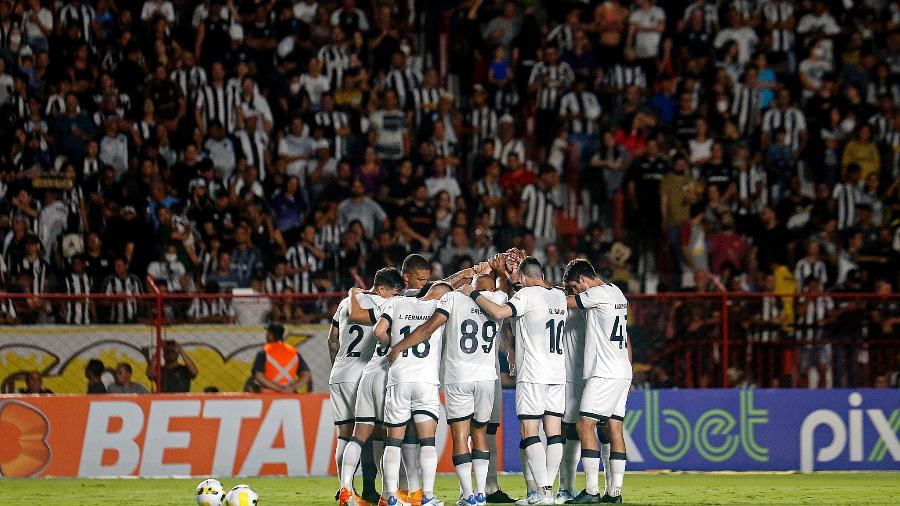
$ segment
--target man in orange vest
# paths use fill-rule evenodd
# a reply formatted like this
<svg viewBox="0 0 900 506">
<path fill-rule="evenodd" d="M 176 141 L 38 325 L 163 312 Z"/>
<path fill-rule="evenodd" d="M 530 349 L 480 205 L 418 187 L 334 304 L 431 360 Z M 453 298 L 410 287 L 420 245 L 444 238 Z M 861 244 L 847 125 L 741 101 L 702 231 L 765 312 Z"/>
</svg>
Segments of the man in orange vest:
<svg viewBox="0 0 900 506">
<path fill-rule="evenodd" d="M 255 358 L 252 370 L 254 378 L 264 393 L 296 393 L 298 389 L 309 391 L 311 387 L 311 375 L 308 367 L 294 346 L 283 342 L 284 328 L 281 324 L 274 323 L 267 326 L 266 343 Z"/>
</svg>

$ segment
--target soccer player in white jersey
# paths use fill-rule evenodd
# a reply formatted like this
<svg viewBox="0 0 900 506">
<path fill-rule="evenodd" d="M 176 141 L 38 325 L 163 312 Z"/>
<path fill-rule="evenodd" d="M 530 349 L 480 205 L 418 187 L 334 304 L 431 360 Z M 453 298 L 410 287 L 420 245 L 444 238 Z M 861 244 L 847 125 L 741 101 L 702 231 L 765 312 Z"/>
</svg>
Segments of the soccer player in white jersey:
<svg viewBox="0 0 900 506">
<path fill-rule="evenodd" d="M 419 446 L 414 423 L 410 422 L 406 432 L 406 438 L 402 444 L 403 465 L 401 469 L 398 497 L 402 500 L 416 504 L 420 503 L 423 492 L 420 485 L 420 467 L 418 462 Z M 401 274 L 406 288 L 401 295 L 414 297 L 427 286 L 431 277 L 431 265 L 423 256 L 416 254 L 411 254 L 405 258 L 401 268 Z M 354 297 L 350 306 L 350 322 L 371 325 L 375 324 L 377 316 L 376 311 L 370 308 L 363 308 Z M 465 269 L 454 274 L 444 280 L 454 286 L 479 273 L 489 272 L 490 267 L 485 261 L 473 268 Z M 383 384 L 379 393 L 376 385 L 371 385 L 371 396 L 376 398 L 375 404 L 383 407 L 384 391 Z M 382 364 L 386 367 L 386 361 Z"/>
<path fill-rule="evenodd" d="M 451 430 L 453 445 L 453 461 L 462 490 L 457 506 L 483 506 L 486 502 L 485 492 L 490 456 L 486 431 L 494 409 L 495 383 L 497 377 L 497 341 L 502 322 L 489 318 L 474 301 L 460 292 L 450 291 L 441 298 L 430 318 L 404 339 L 393 345 L 388 357 L 391 362 L 405 351 L 418 345 L 443 328 L 443 382 L 445 394 L 447 420 Z M 495 291 L 494 277 L 480 274 L 473 281 L 473 285 L 484 296 L 499 304 L 505 304 L 507 300 L 506 292 Z M 473 467 L 475 471 L 475 486 L 473 491 L 472 478 Z M 472 439 L 471 452 L 469 445 L 470 434 Z"/>
<path fill-rule="evenodd" d="M 532 257 L 525 257 L 514 271 L 509 273 L 511 282 L 520 281 L 523 287 L 504 305 L 497 304 L 470 286 L 460 287 L 461 291 L 471 297 L 493 319 L 511 318 L 516 337 L 516 409 L 523 437 L 520 447 L 524 449 L 536 489 L 529 491 L 528 497 L 515 504 L 555 504 L 552 488 L 562 457 L 563 449 L 562 424 L 565 408 L 565 394 L 566 372 L 562 346 L 562 338 L 567 314 L 566 297 L 562 291 L 554 288 L 545 282 L 540 262 Z M 539 435 L 542 421 L 547 440 L 546 449 L 542 444 Z"/>
<path fill-rule="evenodd" d="M 328 342 L 333 364 L 329 380 L 331 394 L 332 416 L 339 433 L 335 453 L 336 468 L 341 482 L 338 498 L 339 506 L 356 506 L 362 502 L 353 492 L 353 478 L 361 459 L 363 448 L 372 444 L 369 440 L 382 416 L 370 399 L 356 399 L 362 376 L 366 374 L 366 385 L 385 382 L 382 378 L 386 373 L 377 362 L 368 367 L 376 351 L 377 342 L 372 332 L 372 326 L 349 322 L 350 296 L 340 302 L 332 321 Z M 400 272 L 394 268 L 384 268 L 376 272 L 372 290 L 356 295 L 362 307 L 374 309 L 379 307 L 389 298 L 397 295 L 404 287 Z M 379 496 L 375 490 L 374 457 L 370 463 L 364 464 L 364 483 L 362 496 L 368 502 L 377 502 Z M 386 349 L 380 351 L 382 358 Z M 361 412 L 355 411 L 358 404 Z"/>
<path fill-rule="evenodd" d="M 401 458 L 401 447 L 410 419 L 415 423 L 419 445 L 419 462 L 422 478 L 422 506 L 444 506 L 434 495 L 434 484 L 438 457 L 435 446 L 435 436 L 440 408 L 439 393 L 442 340 L 440 333 L 436 332 L 415 347 L 403 351 L 390 366 L 385 396 L 384 419 L 387 434 L 382 465 L 383 479 L 383 490 L 379 506 L 395 506 L 409 504 L 397 497 Z M 381 307 L 381 314 L 374 328 L 374 334 L 381 344 L 391 346 L 406 338 L 432 315 L 437 303 L 442 296 L 452 290 L 452 286 L 443 282 L 434 283 L 423 298 L 403 297 L 392 298 Z"/>
<path fill-rule="evenodd" d="M 563 430 L 565 438 L 563 457 L 560 469 L 560 483 L 556 498 L 556 504 L 563 504 L 574 498 L 576 478 L 581 446 L 577 431 L 577 424 L 579 417 L 579 405 L 581 401 L 584 382 L 582 378 L 584 354 L 585 319 L 583 312 L 577 309 L 569 309 L 563 335 L 563 347 L 566 369 L 566 398 L 565 415 L 563 419 Z"/>
<path fill-rule="evenodd" d="M 577 307 L 585 312 L 586 326 L 583 371 L 585 382 L 579 410 L 580 416 L 577 427 L 582 447 L 582 463 L 586 477 L 586 488 L 570 502 L 574 504 L 607 503 L 622 503 L 621 491 L 626 463 L 626 451 L 623 427 L 627 399 L 632 379 L 631 350 L 627 333 L 628 301 L 617 286 L 603 282 L 588 261 L 576 258 L 567 265 L 564 275 L 565 284 L 578 295 L 568 298 L 569 307 Z M 595 437 L 597 423 L 607 421 L 608 436 L 600 438 L 610 441 L 608 451 L 605 442 L 602 452 Z M 602 458 L 607 485 L 603 497 L 599 497 L 599 464 Z"/>
</svg>

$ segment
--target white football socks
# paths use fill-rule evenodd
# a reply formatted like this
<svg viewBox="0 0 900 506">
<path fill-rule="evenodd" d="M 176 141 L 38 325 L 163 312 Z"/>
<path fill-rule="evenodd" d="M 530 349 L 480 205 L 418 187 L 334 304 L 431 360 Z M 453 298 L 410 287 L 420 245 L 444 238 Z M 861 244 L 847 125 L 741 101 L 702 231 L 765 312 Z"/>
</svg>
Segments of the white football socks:
<svg viewBox="0 0 900 506">
<path fill-rule="evenodd" d="M 526 484 L 526 492 L 536 491 L 538 488 L 533 475 L 525 449 L 520 447 L 520 461 L 522 464 L 522 468 L 524 477 Z"/>
<path fill-rule="evenodd" d="M 402 446 L 402 460 L 406 475 L 407 486 L 406 489 L 413 492 L 421 489 L 420 477 L 419 446 L 417 443 L 409 444 L 405 442 Z"/>
<path fill-rule="evenodd" d="M 609 495 L 615 497 L 621 495 L 621 489 L 623 484 L 626 465 L 626 454 L 618 452 L 611 452 L 610 457 L 610 467 L 612 471 L 611 487 L 608 492 Z"/>
<path fill-rule="evenodd" d="M 547 481 L 547 485 L 552 488 L 558 474 L 563 454 L 564 438 L 560 435 L 547 437 L 547 445 L 545 451 Z"/>
<path fill-rule="evenodd" d="M 607 494 L 611 487 L 612 477 L 612 472 L 610 466 L 610 459 L 611 447 L 610 443 L 601 443 L 601 457 L 603 465 L 605 481 L 605 490 Z"/>
<path fill-rule="evenodd" d="M 580 458 L 581 444 L 579 439 L 567 439 L 564 445 L 562 462 L 560 468 L 560 488 L 563 488 L 571 492 L 575 491 L 577 472 L 577 466 Z"/>
<path fill-rule="evenodd" d="M 462 498 L 467 498 L 473 494 L 472 481 L 472 476 L 473 462 L 471 454 L 454 455 L 452 458 L 461 489 Z"/>
<path fill-rule="evenodd" d="M 487 437 L 488 449 L 490 456 L 487 469 L 486 482 L 485 488 L 482 492 L 486 494 L 489 494 L 500 490 L 497 471 L 497 453 L 498 453 L 496 433 L 492 434 L 489 431 L 486 436 Z M 477 482 L 477 475 L 478 463 L 473 460 L 473 466 L 476 470 L 476 484 Z M 477 484 L 476 486 L 476 494 L 477 492 Z"/>
<path fill-rule="evenodd" d="M 581 458 L 586 480 L 585 491 L 589 494 L 595 495 L 599 493 L 599 478 L 600 452 L 597 450 L 581 449 Z"/>
<path fill-rule="evenodd" d="M 360 443 L 356 440 L 352 440 L 346 443 L 341 460 L 342 462 L 340 470 L 340 479 L 341 487 L 347 488 L 352 490 L 354 477 L 355 473 L 360 461 L 362 449 Z"/>
<path fill-rule="evenodd" d="M 399 474 L 401 465 L 401 450 L 399 446 L 399 441 L 393 440 L 391 441 L 386 441 L 383 458 L 383 491 L 382 493 L 384 497 L 396 496 L 399 478 Z"/>
<path fill-rule="evenodd" d="M 472 467 L 474 471 L 474 494 L 487 494 L 489 475 L 490 459 L 492 455 L 487 452 L 476 450 L 472 450 Z M 500 490 L 497 486 L 493 491 Z M 496 474 L 494 480 L 496 485 Z"/>
<path fill-rule="evenodd" d="M 336 441 L 335 452 L 334 459 L 335 457 L 336 471 L 340 477 L 342 473 L 342 464 L 344 451 L 350 440 L 351 439 L 339 436 Z"/>
<path fill-rule="evenodd" d="M 425 497 L 434 497 L 434 487 L 438 458 L 436 450 L 434 438 L 421 439 L 422 443 L 419 448 L 419 463 L 421 467 L 422 477 L 422 489 Z M 417 488 L 412 490 L 419 490 Z"/>
<path fill-rule="evenodd" d="M 550 482 L 550 478 L 547 474 L 548 469 L 547 464 L 547 453 L 545 448 L 538 436 L 526 437 L 525 450 L 529 465 L 532 474 L 537 488 L 534 489 L 542 492 L 544 487 L 551 486 Z"/>
</svg>

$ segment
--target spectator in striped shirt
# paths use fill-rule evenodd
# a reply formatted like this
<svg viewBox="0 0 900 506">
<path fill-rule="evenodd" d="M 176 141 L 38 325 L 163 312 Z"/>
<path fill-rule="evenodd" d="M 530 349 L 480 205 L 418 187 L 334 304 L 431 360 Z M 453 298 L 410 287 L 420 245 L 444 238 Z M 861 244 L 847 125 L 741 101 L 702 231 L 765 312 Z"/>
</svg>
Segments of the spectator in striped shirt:
<svg viewBox="0 0 900 506">
<path fill-rule="evenodd" d="M 101 293 L 113 296 L 133 296 L 143 294 L 142 284 L 139 278 L 129 272 L 129 259 L 121 255 L 113 261 L 114 272 L 104 280 Z M 119 324 L 135 322 L 139 314 L 138 300 L 134 297 L 118 298 L 105 303 L 108 308 L 108 316 L 106 321 Z"/>
</svg>

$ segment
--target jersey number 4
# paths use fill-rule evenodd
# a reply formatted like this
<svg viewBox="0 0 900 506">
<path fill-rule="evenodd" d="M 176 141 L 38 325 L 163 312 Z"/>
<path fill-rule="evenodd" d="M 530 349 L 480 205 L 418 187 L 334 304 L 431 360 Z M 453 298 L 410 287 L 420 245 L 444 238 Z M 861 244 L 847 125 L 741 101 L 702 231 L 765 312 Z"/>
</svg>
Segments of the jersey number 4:
<svg viewBox="0 0 900 506">
<path fill-rule="evenodd" d="M 612 333 L 610 337 L 610 342 L 619 342 L 619 349 L 627 348 L 627 340 L 625 336 L 625 324 L 627 324 L 627 315 L 624 315 L 622 326 L 620 323 L 619 316 L 616 316 L 613 326 Z"/>
<path fill-rule="evenodd" d="M 549 335 L 549 341 L 550 353 L 563 354 L 561 342 L 565 320 L 561 320 L 557 324 L 556 320 L 548 320 L 545 327 Z"/>
<path fill-rule="evenodd" d="M 471 319 L 466 319 L 461 324 L 461 330 L 460 347 L 463 352 L 467 354 L 474 354 L 478 349 L 478 323 Z M 494 340 L 497 334 L 497 330 L 496 323 L 491 320 L 487 320 L 481 330 L 481 338 L 486 344 L 480 346 L 484 353 L 490 353 L 493 347 Z"/>
</svg>

